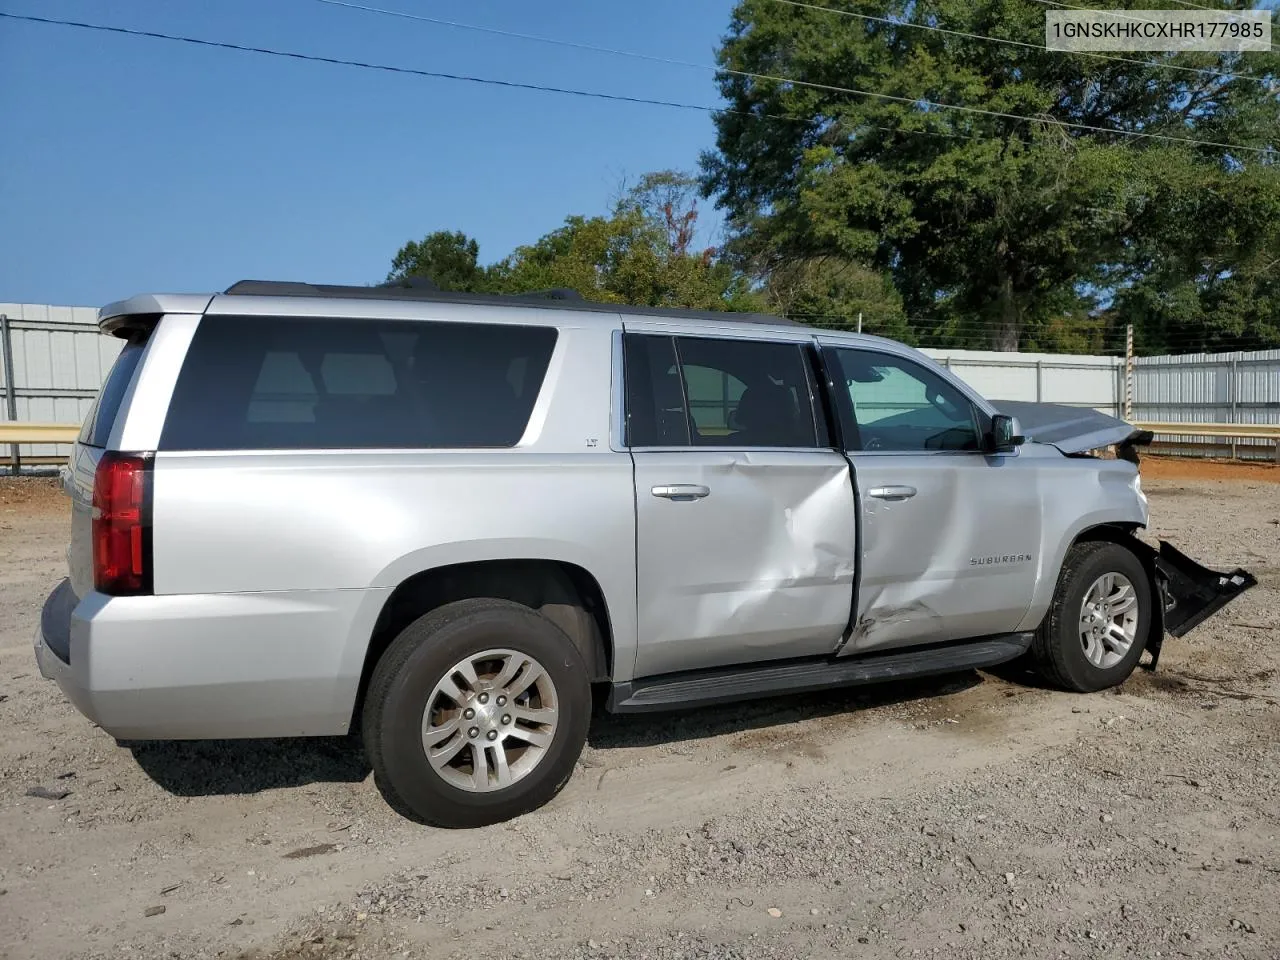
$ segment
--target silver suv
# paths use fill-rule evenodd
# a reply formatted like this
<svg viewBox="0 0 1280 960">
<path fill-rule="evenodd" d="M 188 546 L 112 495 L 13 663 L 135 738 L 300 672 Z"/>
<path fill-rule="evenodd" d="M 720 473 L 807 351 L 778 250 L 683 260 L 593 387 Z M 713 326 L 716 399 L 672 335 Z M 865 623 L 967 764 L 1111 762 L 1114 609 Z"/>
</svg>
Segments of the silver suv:
<svg viewBox="0 0 1280 960">
<path fill-rule="evenodd" d="M 1125 423 L 1087 410 L 991 403 L 917 351 L 884 339 L 809 328 L 768 317 L 644 309 L 586 302 L 564 291 L 514 297 L 450 294 L 414 286 L 361 288 L 245 281 L 218 295 L 143 295 L 102 309 L 101 329 L 126 341 L 63 474 L 74 507 L 68 577 L 47 599 L 35 644 L 40 667 L 91 721 L 126 740 L 343 735 L 358 729 L 383 793 L 422 820 L 451 827 L 489 824 L 539 807 L 565 784 L 586 741 L 595 684 L 611 712 L 652 711 L 978 668 L 1020 659 L 1055 686 L 1091 692 L 1124 682 L 1146 651 L 1153 667 L 1165 632 L 1181 635 L 1255 582 L 1246 572 L 1210 572 L 1166 544 L 1155 550 L 1133 536 L 1148 522 L 1134 448 L 1146 438 Z"/>
</svg>

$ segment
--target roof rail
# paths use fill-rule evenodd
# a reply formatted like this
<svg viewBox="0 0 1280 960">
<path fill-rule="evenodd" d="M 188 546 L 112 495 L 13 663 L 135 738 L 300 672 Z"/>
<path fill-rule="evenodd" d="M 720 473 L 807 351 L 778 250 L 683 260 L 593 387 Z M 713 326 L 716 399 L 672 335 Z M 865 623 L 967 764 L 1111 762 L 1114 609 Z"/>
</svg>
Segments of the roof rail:
<svg viewBox="0 0 1280 960">
<path fill-rule="evenodd" d="M 379 285 L 380 288 L 398 288 L 433 291 L 442 290 L 436 283 L 427 277 L 412 275 L 392 280 L 390 279 Z"/>
<path fill-rule="evenodd" d="M 547 290 L 531 291 L 509 295 L 513 297 L 525 299 L 547 299 L 561 301 L 572 301 L 587 302 L 579 291 L 569 288 L 552 288 Z"/>
<path fill-rule="evenodd" d="M 541 302 L 552 301 L 557 309 L 715 322 L 739 322 L 799 326 L 795 321 L 765 314 L 642 306 L 586 300 L 577 290 L 562 288 L 511 294 L 475 293 L 442 290 L 429 280 L 415 277 L 373 285 L 331 285 L 289 281 L 241 280 L 226 289 L 223 295 L 242 296 L 412 300 L 416 301 L 465 303 L 481 305 L 535 307 Z"/>
</svg>

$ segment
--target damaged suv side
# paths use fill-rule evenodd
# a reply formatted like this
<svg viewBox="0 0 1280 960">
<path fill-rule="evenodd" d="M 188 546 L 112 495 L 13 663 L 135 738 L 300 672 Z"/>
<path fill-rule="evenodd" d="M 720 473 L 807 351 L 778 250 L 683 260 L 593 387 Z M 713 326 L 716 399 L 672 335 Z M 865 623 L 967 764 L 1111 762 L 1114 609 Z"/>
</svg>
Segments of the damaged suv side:
<svg viewBox="0 0 1280 960">
<path fill-rule="evenodd" d="M 64 479 L 73 506 L 68 578 L 48 597 L 34 644 L 40 667 L 90 719 L 121 740 L 360 734 L 380 786 L 399 808 L 441 826 L 479 826 L 528 812 L 551 799 L 569 778 L 586 739 L 596 685 L 611 712 L 656 711 L 991 666 L 1020 658 L 1061 689 L 1090 692 L 1122 683 L 1144 656 L 1154 668 L 1164 633 L 1183 634 L 1255 582 L 1247 572 L 1211 572 L 1164 543 L 1156 550 L 1136 537 L 1149 520 L 1135 453 L 1147 438 L 1115 418 L 1074 408 L 991 403 L 922 353 L 889 340 L 808 328 L 771 317 L 657 310 L 587 302 L 563 292 L 505 297 L 409 289 L 245 281 L 218 295 L 144 295 L 102 309 L 100 327 L 127 342 L 76 445 Z"/>
</svg>

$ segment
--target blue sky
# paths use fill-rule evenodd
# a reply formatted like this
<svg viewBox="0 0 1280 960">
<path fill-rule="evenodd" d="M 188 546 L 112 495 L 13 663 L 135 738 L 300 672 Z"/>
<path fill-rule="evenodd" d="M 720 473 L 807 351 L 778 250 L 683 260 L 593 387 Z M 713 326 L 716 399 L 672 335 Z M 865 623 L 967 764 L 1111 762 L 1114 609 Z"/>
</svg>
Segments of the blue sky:
<svg viewBox="0 0 1280 960">
<path fill-rule="evenodd" d="M 5 142 L 0 169 L 0 301 L 96 305 L 141 291 L 209 291 L 247 277 L 361 284 L 382 279 L 398 246 L 436 229 L 462 229 L 480 241 L 482 261 L 491 262 L 557 226 L 567 214 L 604 212 L 623 178 L 662 168 L 692 169 L 714 137 L 711 117 L 701 113 L 389 74 L 0 19 L 0 106 Z M 656 64 L 388 17 L 304 0 L 0 0 L 3 12 L 82 20 L 322 55 L 644 97 L 710 104 L 719 103 L 711 72 Z M 731 14 L 732 0 L 649 0 L 645 3 L 418 0 L 362 0 L 373 6 L 709 64 Z"/>
</svg>

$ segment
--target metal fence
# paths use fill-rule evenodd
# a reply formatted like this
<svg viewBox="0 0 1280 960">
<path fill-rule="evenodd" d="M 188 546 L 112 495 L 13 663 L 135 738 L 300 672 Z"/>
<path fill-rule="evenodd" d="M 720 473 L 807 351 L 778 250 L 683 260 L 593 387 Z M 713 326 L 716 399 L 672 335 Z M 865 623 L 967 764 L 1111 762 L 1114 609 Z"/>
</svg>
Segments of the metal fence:
<svg viewBox="0 0 1280 960">
<path fill-rule="evenodd" d="M 946 366 L 983 396 L 996 400 L 1041 402 L 1093 408 L 1113 416 L 1121 416 L 1123 411 L 1123 359 L 1115 357 L 960 350 L 924 349 L 925 353 Z"/>
<path fill-rule="evenodd" d="M 4 402 L 3 416 L 6 421 L 81 424 L 123 344 L 116 338 L 100 335 L 96 323 L 96 308 L 0 303 L 0 352 L 3 356 L 0 379 Z M 71 448 L 64 444 L 22 444 L 3 449 L 4 460 L 12 465 L 15 452 L 28 466 L 64 462 Z"/>
<path fill-rule="evenodd" d="M 1134 419 L 1138 421 L 1280 425 L 1280 350 L 1152 357 L 1135 359 Z M 1161 437 L 1161 449 L 1167 452 L 1237 457 L 1243 459 L 1274 459 L 1277 454 L 1276 441 L 1266 439 L 1228 438 L 1199 435 Z"/>
<path fill-rule="evenodd" d="M 0 303 L 0 344 L 5 362 L 0 370 L 1 418 L 23 422 L 80 424 L 121 347 L 121 341 L 98 333 L 95 308 Z M 1258 352 L 1137 358 L 1133 360 L 1132 421 L 1141 423 L 1150 421 L 1280 425 L 1280 350 Z M 932 349 L 924 351 L 990 399 L 1047 402 L 1094 408 L 1121 417 L 1125 402 L 1125 359 L 1118 357 Z M 1160 435 L 1157 450 L 1205 455 L 1229 455 L 1249 459 L 1274 459 L 1278 447 L 1274 439 Z M 29 466 L 63 462 L 71 449 L 68 444 L 17 444 L 0 449 L 0 462 L 13 463 L 13 450 Z"/>
</svg>

